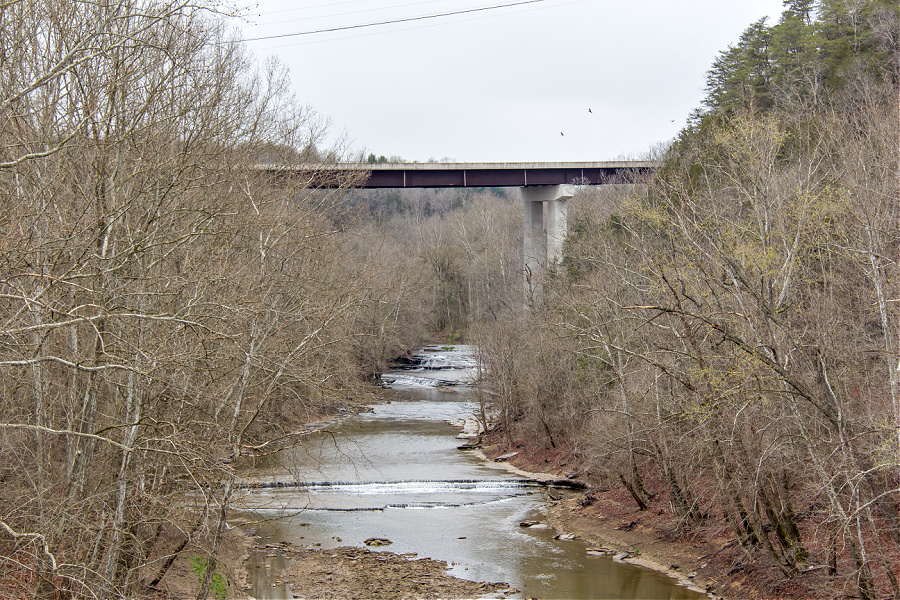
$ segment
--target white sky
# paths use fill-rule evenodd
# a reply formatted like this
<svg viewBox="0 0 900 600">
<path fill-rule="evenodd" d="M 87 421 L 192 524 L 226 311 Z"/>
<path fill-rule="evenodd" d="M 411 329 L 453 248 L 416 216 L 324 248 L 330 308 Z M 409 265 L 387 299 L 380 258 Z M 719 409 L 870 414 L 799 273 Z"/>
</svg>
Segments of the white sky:
<svg viewBox="0 0 900 600">
<path fill-rule="evenodd" d="M 449 159 L 463 162 L 595 161 L 646 156 L 650 146 L 673 138 L 702 99 L 706 72 L 718 53 L 737 41 L 742 31 L 761 16 L 777 23 L 783 0 L 541 0 L 531 4 L 413 22 L 247 42 L 260 60 L 275 54 L 289 67 L 294 91 L 301 103 L 330 119 L 332 140 L 345 135 L 354 150 L 418 161 Z M 249 25 L 242 27 L 245 39 L 370 23 L 512 3 L 518 0 L 247 0 Z"/>
</svg>

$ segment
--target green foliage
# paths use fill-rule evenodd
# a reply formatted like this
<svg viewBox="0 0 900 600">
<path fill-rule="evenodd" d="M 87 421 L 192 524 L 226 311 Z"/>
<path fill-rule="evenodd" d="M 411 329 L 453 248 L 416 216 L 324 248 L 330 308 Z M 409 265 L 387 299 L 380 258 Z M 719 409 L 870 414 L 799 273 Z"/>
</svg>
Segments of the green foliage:
<svg viewBox="0 0 900 600">
<path fill-rule="evenodd" d="M 729 48 L 718 56 L 707 76 L 707 90 L 709 94 L 704 103 L 713 108 L 721 108 L 729 111 L 741 108 L 750 110 L 765 109 L 771 107 L 773 103 L 771 88 L 774 70 L 769 50 L 772 40 L 772 30 L 766 26 L 764 18 L 751 25 L 742 35 L 738 44 Z"/>
<path fill-rule="evenodd" d="M 227 585 L 223 576 L 219 572 L 214 572 L 211 579 L 210 590 L 216 600 L 225 600 L 227 597 Z M 205 577 L 208 565 L 208 559 L 196 556 L 190 559 L 190 564 L 191 570 L 198 576 L 198 584 L 202 585 Z"/>
<path fill-rule="evenodd" d="M 845 0 L 787 0 L 780 22 L 770 27 L 763 18 L 755 22 L 743 32 L 738 42 L 724 51 L 717 57 L 707 75 L 707 96 L 703 103 L 709 112 L 729 114 L 739 110 L 755 112 L 766 111 L 784 102 L 801 100 L 813 106 L 828 101 L 829 97 L 845 88 L 852 79 L 867 77 L 896 84 L 900 78 L 900 68 L 897 61 L 900 39 L 896 32 L 900 23 L 900 6 L 880 0 L 866 0 L 850 3 Z"/>
</svg>

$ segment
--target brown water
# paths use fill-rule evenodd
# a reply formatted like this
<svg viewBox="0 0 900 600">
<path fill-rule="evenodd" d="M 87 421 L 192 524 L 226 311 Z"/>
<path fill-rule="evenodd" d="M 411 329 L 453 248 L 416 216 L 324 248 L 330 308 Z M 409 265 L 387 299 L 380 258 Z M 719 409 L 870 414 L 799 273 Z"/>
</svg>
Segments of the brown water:
<svg viewBox="0 0 900 600">
<path fill-rule="evenodd" d="M 394 384 L 404 389 L 389 391 L 392 402 L 374 407 L 376 412 L 350 417 L 287 455 L 258 462 L 249 474 L 256 480 L 289 484 L 283 487 L 245 490 L 242 507 L 264 522 L 253 527 L 265 542 L 287 541 L 302 546 L 328 548 L 346 545 L 362 546 L 367 537 L 384 537 L 394 542 L 386 550 L 449 561 L 453 575 L 477 581 L 503 581 L 522 591 L 521 597 L 554 598 L 623 598 L 694 599 L 703 597 L 662 574 L 600 556 L 587 555 L 584 542 L 555 540 L 551 528 L 520 528 L 520 521 L 541 518 L 547 502 L 544 490 L 457 449 L 457 431 L 446 420 L 471 417 L 474 409 L 471 387 L 436 388 L 428 385 L 429 375 L 451 382 L 465 377 L 454 371 L 452 355 L 449 367 L 414 374 L 416 385 L 406 379 Z M 273 586 L 284 561 L 259 553 L 251 567 L 252 595 L 258 599 L 291 598 L 282 585 Z"/>
</svg>

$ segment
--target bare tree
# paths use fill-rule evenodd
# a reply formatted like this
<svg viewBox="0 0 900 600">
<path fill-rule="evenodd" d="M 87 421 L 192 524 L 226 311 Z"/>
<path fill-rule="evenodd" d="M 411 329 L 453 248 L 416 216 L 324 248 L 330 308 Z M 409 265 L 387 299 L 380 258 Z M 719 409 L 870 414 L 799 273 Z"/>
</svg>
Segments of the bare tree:
<svg viewBox="0 0 900 600">
<path fill-rule="evenodd" d="M 621 483 L 641 509 L 665 498 L 685 531 L 721 518 L 733 534 L 746 568 L 762 563 L 778 568 L 784 578 L 833 590 L 853 585 L 861 599 L 898 595 L 900 466 L 897 316 L 898 197 L 897 99 L 895 86 L 859 77 L 845 96 L 828 98 L 829 106 L 812 116 L 803 102 L 761 114 L 741 113 L 708 121 L 673 149 L 655 182 L 614 202 L 603 194 L 577 205 L 561 268 L 547 280 L 545 309 L 535 313 L 509 361 L 495 346 L 511 320 L 485 335 L 488 376 L 500 391 L 516 381 L 514 411 L 503 422 L 512 444 L 524 438 L 557 445 L 566 431 L 568 450 L 584 458 L 587 467 Z"/>
<path fill-rule="evenodd" d="M 315 157 L 321 122 L 289 94 L 285 71 L 272 61 L 260 70 L 228 31 L 213 3 L 119 1 L 105 3 L 24 1 L 0 5 L 0 121 L 0 200 L 3 204 L 0 352 L 0 462 L 17 470 L 6 474 L 0 506 L 5 567 L 17 566 L 33 575 L 18 582 L 20 594 L 127 597 L 160 580 L 177 552 L 206 536 L 209 562 L 199 597 L 206 597 L 234 486 L 234 462 L 278 431 L 278 412 L 312 412 L 351 383 L 353 371 L 332 372 L 352 362 L 353 334 L 348 329 L 371 292 L 363 264 L 350 267 L 342 260 L 350 250 L 337 224 L 342 192 L 317 191 L 275 180 L 253 169 L 260 156 L 280 147 L 291 157 Z M 172 522 L 182 527 L 184 543 L 170 544 Z"/>
</svg>

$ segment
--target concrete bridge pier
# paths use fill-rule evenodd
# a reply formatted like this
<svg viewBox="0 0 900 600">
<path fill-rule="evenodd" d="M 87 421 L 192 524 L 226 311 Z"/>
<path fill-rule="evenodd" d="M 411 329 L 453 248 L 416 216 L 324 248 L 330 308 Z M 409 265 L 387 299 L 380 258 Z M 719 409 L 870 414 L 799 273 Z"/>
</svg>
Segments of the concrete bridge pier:
<svg viewBox="0 0 900 600">
<path fill-rule="evenodd" d="M 562 257 L 562 246 L 567 234 L 567 202 L 574 194 L 574 185 L 544 185 L 520 187 L 520 195 L 524 204 L 524 249 L 525 295 L 526 305 L 541 301 L 541 280 L 545 271 L 560 261 Z M 546 229 L 544 229 L 544 207 L 546 203 Z"/>
</svg>

